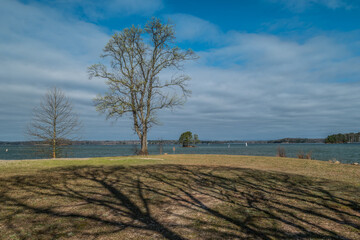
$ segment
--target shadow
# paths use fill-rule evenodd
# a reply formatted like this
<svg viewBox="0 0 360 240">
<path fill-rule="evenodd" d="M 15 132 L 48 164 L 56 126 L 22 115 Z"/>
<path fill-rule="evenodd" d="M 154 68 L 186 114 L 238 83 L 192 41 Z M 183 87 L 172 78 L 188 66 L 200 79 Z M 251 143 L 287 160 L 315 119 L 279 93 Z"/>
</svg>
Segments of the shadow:
<svg viewBox="0 0 360 240">
<path fill-rule="evenodd" d="M 360 189 L 337 182 L 331 182 L 295 175 L 240 168 L 197 166 L 163 165 L 130 167 L 84 167 L 60 168 L 30 176 L 19 176 L 0 179 L 0 235 L 15 239 L 52 239 L 56 238 L 89 239 L 129 239 L 133 238 L 156 239 L 359 239 L 360 230 Z"/>
</svg>

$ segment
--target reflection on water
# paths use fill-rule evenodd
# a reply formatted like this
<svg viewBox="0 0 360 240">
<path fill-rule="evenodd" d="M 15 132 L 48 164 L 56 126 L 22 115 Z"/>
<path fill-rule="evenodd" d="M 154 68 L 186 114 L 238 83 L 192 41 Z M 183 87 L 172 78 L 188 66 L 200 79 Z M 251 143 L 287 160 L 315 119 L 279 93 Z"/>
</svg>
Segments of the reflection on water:
<svg viewBox="0 0 360 240">
<path fill-rule="evenodd" d="M 179 145 L 163 145 L 163 153 L 174 154 L 174 146 L 175 148 L 175 154 L 218 154 L 241 155 L 266 156 L 275 156 L 279 145 L 285 149 L 287 157 L 297 157 L 298 152 L 312 153 L 312 158 L 326 161 L 336 159 L 343 163 L 347 163 L 360 162 L 360 144 L 335 144 L 331 145 L 323 144 L 249 144 L 246 148 L 245 144 L 201 144 L 194 148 L 183 148 Z M 132 145 L 112 145 L 108 146 L 98 145 L 89 145 L 85 146 L 75 146 L 67 147 L 64 151 L 65 157 L 81 157 L 121 156 L 133 155 L 136 150 L 140 146 Z M 28 146 L 0 146 L 0 159 L 26 159 L 45 158 L 44 154 L 38 150 L 34 150 L 34 147 Z M 160 150 L 158 145 L 149 145 L 149 154 L 159 154 Z"/>
</svg>

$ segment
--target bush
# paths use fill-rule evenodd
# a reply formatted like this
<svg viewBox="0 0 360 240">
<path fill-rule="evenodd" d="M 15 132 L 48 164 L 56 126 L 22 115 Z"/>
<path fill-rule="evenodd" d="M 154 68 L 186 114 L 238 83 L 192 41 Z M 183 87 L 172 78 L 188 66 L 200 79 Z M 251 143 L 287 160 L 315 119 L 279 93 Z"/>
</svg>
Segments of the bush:
<svg viewBox="0 0 360 240">
<path fill-rule="evenodd" d="M 280 157 L 286 157 L 286 152 L 284 148 L 282 147 L 278 147 L 277 150 L 277 155 L 275 156 Z"/>
<path fill-rule="evenodd" d="M 305 154 L 303 151 L 300 151 L 297 155 L 299 159 L 312 159 L 312 152 L 311 151 Z"/>
</svg>

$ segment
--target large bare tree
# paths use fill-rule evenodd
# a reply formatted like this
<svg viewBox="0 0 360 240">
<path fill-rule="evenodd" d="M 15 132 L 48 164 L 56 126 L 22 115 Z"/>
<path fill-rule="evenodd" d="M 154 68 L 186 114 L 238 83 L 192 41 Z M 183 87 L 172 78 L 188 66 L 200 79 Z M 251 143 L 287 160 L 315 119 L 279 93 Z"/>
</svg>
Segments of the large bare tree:
<svg viewBox="0 0 360 240">
<path fill-rule="evenodd" d="M 72 105 L 68 97 L 66 97 L 62 90 L 55 87 L 47 92 L 40 103 L 39 107 L 34 108 L 32 121 L 30 123 L 27 128 L 27 133 L 30 137 L 34 137 L 42 142 L 51 146 L 51 157 L 54 158 L 59 157 L 60 146 L 65 145 L 76 138 L 76 134 L 80 128 L 81 124 L 76 113 L 73 112 Z"/>
<path fill-rule="evenodd" d="M 182 73 L 183 62 L 197 58 L 192 50 L 183 50 L 176 46 L 174 27 L 170 24 L 164 24 L 159 19 L 153 18 L 143 28 L 133 26 L 113 35 L 110 40 L 104 48 L 102 58 L 110 58 L 110 70 L 103 64 L 96 64 L 89 67 L 89 74 L 90 78 L 96 77 L 105 79 L 108 86 L 109 90 L 105 95 L 99 95 L 95 100 L 97 110 L 107 114 L 107 118 L 120 117 L 125 114 L 129 114 L 133 120 L 133 127 L 141 142 L 141 147 L 140 154 L 144 155 L 148 154 L 147 145 L 147 136 L 149 128 L 158 122 L 156 116 L 156 112 L 161 109 L 170 108 L 183 104 L 187 97 L 191 93 L 187 88 L 187 82 L 190 78 L 186 75 Z M 170 77 L 160 77 L 160 73 L 165 69 L 176 70 Z"/>
</svg>

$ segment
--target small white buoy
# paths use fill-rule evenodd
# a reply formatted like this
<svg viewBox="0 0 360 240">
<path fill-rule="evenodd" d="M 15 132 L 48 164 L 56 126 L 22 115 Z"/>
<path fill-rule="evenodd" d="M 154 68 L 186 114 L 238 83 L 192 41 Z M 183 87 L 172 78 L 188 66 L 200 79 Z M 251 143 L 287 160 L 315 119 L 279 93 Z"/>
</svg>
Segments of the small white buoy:
<svg viewBox="0 0 360 240">
<path fill-rule="evenodd" d="M 8 152 L 8 149 L 6 149 L 5 152 Z"/>
</svg>

